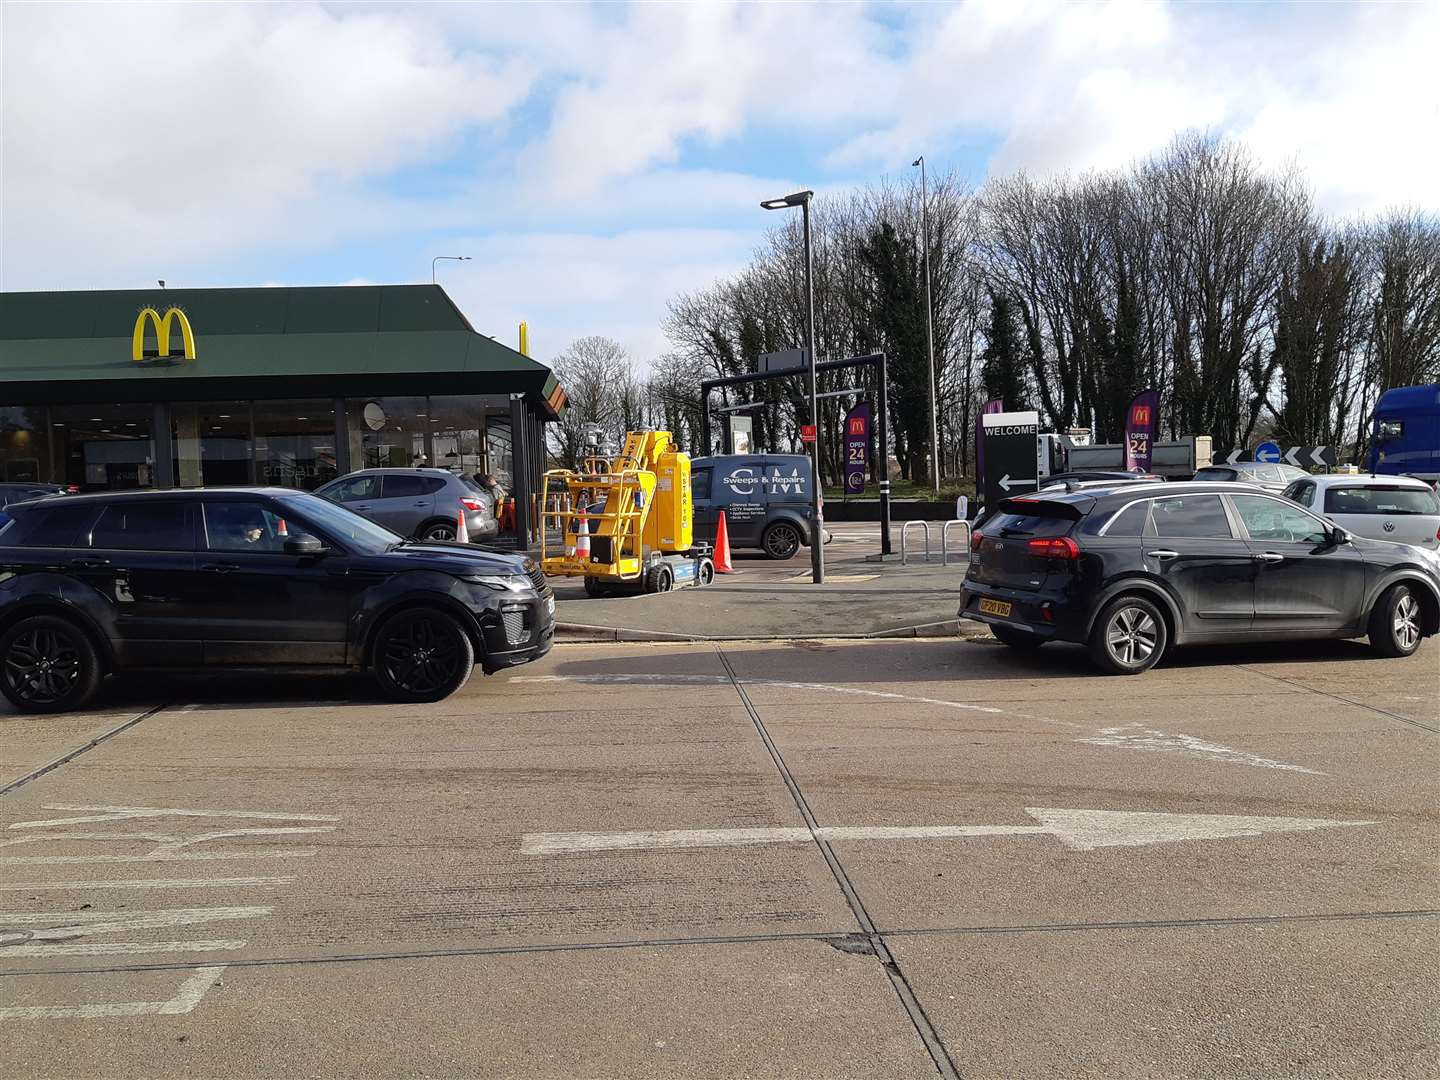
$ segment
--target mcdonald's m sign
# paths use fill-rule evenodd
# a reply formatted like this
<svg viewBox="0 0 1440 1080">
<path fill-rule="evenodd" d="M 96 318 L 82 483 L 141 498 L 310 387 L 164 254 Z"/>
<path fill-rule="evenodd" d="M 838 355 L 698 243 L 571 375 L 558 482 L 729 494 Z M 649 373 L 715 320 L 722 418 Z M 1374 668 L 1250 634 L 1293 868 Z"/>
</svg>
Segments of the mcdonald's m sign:
<svg viewBox="0 0 1440 1080">
<path fill-rule="evenodd" d="M 1147 405 L 1135 405 L 1132 412 L 1132 425 L 1137 428 L 1149 428 L 1151 417 L 1151 408 Z"/>
<path fill-rule="evenodd" d="M 171 363 L 171 343 L 172 323 L 176 323 L 180 332 L 183 358 L 192 361 L 196 359 L 195 338 L 190 324 L 184 312 L 177 307 L 170 307 L 162 315 L 153 308 L 147 306 L 137 316 L 132 335 L 132 360 L 136 362 L 157 361 L 161 363 Z M 153 328 L 155 343 L 154 349 L 146 347 L 147 331 Z"/>
</svg>

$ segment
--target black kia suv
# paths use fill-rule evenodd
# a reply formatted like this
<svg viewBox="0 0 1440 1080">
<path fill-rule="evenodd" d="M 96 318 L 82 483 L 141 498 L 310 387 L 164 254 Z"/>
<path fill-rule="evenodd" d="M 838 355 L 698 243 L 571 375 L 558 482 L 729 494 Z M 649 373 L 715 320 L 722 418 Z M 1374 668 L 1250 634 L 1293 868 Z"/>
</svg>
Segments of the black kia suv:
<svg viewBox="0 0 1440 1080">
<path fill-rule="evenodd" d="M 554 598 L 533 560 L 452 543 L 415 543 L 323 498 L 286 489 L 207 489 L 81 495 L 11 504 L 0 532 L 0 691 L 22 712 L 49 712 L 80 708 L 92 697 L 105 673 L 133 669 L 272 667 L 303 669 L 334 667 L 369 670 L 390 699 L 407 702 L 436 702 L 461 688 L 477 665 L 489 672 L 539 659 L 551 649 L 554 627 Z"/>
<path fill-rule="evenodd" d="M 987 623 L 997 638 L 1015 649 L 1029 650 L 1053 640 L 1085 644 L 1098 668 L 1113 674 L 1137 674 L 1153 666 L 1170 646 L 1178 644 L 1367 636 L 1378 655 L 1393 657 L 1413 655 L 1423 637 L 1440 632 L 1440 582 L 1428 553 L 1403 545 L 1362 539 L 1276 494 L 1232 483 L 1130 483 L 1071 491 L 1057 489 L 1005 500 L 972 538 L 972 553 L 958 616 Z"/>
</svg>

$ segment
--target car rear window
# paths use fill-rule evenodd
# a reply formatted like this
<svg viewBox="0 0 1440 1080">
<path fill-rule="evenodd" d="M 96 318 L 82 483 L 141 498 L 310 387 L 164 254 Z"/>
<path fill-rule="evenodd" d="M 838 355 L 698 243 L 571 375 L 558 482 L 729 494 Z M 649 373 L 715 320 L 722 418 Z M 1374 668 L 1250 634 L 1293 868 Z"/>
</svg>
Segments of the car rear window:
<svg viewBox="0 0 1440 1080">
<path fill-rule="evenodd" d="M 693 470 L 691 478 L 692 490 L 692 496 L 694 500 L 707 501 L 711 498 L 711 492 L 713 472 L 712 468 L 701 468 Z"/>
<path fill-rule="evenodd" d="M 997 536 L 1007 533 L 1023 533 L 1035 536 L 1054 536 L 1067 535 L 1081 515 L 1080 510 L 1071 504 L 1056 502 L 1021 500 L 1008 500 L 1000 504 L 995 515 L 983 525 L 981 531 L 986 535 Z"/>
<path fill-rule="evenodd" d="M 1151 503 L 1155 536 L 1177 538 L 1231 539 L 1233 534 L 1219 495 L 1194 495 L 1157 499 Z"/>
<path fill-rule="evenodd" d="M 101 508 L 93 503 L 36 507 L 15 513 L 11 526 L 6 529 L 3 541 L 6 545 L 25 547 L 63 547 L 74 546 Z"/>
<path fill-rule="evenodd" d="M 1215 481 L 1230 482 L 1235 480 L 1237 475 L 1236 470 L 1226 468 L 1206 467 L 1197 471 L 1194 476 L 1195 481 Z"/>
<path fill-rule="evenodd" d="M 1137 502 L 1126 507 L 1103 528 L 1107 537 L 1139 537 L 1143 535 L 1149 508 L 1148 502 Z"/>
<path fill-rule="evenodd" d="M 98 549 L 165 551 L 188 551 L 194 548 L 186 520 L 187 504 L 174 500 L 151 502 L 132 502 L 128 501 L 107 505 L 90 532 L 90 547 Z"/>
<path fill-rule="evenodd" d="M 383 477 L 382 497 L 388 499 L 393 498 L 416 497 L 432 493 L 444 485 L 438 479 L 433 487 L 428 483 L 432 478 L 416 475 L 388 474 Z"/>
<path fill-rule="evenodd" d="M 1440 507 L 1434 494 L 1427 490 L 1405 487 L 1347 486 L 1328 488 L 1325 498 L 1325 512 L 1335 514 L 1380 515 L 1423 515 L 1440 513 Z"/>
</svg>

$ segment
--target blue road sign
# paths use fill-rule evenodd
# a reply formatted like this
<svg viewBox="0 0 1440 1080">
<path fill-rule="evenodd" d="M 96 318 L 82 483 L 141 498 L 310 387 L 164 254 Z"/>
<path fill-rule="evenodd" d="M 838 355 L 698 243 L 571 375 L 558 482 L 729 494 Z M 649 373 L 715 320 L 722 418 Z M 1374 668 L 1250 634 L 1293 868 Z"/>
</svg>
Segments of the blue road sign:
<svg viewBox="0 0 1440 1080">
<path fill-rule="evenodd" d="M 1282 458 L 1282 450 L 1276 443 L 1267 441 L 1258 445 L 1254 452 L 1254 460 L 1263 463 L 1279 463 Z"/>
</svg>

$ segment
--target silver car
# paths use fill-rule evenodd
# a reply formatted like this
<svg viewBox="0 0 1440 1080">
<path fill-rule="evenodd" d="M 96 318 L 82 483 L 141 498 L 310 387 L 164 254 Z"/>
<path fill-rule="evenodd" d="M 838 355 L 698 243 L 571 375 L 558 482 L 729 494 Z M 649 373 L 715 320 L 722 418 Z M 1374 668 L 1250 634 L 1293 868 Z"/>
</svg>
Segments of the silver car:
<svg viewBox="0 0 1440 1080">
<path fill-rule="evenodd" d="M 340 504 L 400 534 L 422 540 L 455 541 L 459 514 L 464 513 L 468 538 L 471 542 L 493 540 L 499 531 L 494 496 L 471 479 L 436 468 L 372 468 L 352 472 L 320 487 L 313 493 Z"/>
<path fill-rule="evenodd" d="M 1407 544 L 1434 552 L 1440 548 L 1440 501 L 1426 482 L 1408 477 L 1364 475 L 1323 475 L 1297 480 L 1285 489 L 1284 496 L 1328 518 L 1356 535 L 1372 539 Z"/>
<path fill-rule="evenodd" d="M 1222 482 L 1237 482 L 1256 485 L 1269 491 L 1279 494 L 1295 481 L 1309 475 L 1306 471 L 1287 464 L 1259 462 L 1238 462 L 1213 465 L 1198 470 L 1193 479 L 1197 481 Z"/>
</svg>

